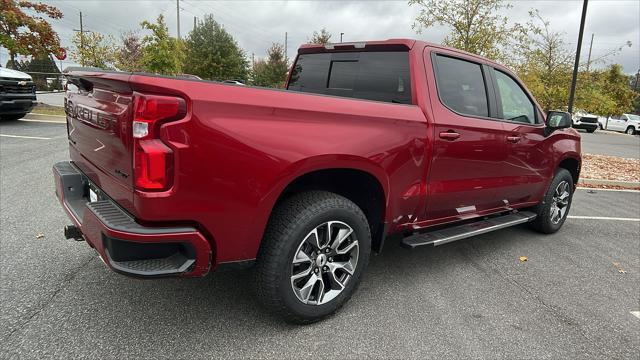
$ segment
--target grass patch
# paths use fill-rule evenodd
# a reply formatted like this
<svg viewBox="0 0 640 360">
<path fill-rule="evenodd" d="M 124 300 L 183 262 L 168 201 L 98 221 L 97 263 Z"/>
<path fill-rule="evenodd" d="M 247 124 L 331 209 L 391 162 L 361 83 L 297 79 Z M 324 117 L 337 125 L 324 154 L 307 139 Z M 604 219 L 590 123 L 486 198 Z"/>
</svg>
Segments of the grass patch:
<svg viewBox="0 0 640 360">
<path fill-rule="evenodd" d="M 56 115 L 65 116 L 64 107 L 49 105 L 41 103 L 39 103 L 33 108 L 32 113 L 50 115 Z"/>
</svg>

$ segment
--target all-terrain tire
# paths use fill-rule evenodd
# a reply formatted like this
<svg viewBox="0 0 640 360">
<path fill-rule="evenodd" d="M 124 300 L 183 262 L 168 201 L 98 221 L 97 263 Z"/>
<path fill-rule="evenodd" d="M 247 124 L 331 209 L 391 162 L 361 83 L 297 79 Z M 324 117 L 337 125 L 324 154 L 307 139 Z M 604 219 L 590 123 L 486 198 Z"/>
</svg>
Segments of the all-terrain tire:
<svg viewBox="0 0 640 360">
<path fill-rule="evenodd" d="M 276 206 L 269 221 L 258 255 L 256 265 L 256 292 L 258 300 L 270 311 L 293 323 L 306 324 L 320 320 L 332 314 L 348 301 L 356 289 L 368 264 L 371 245 L 371 235 L 367 219 L 362 210 L 350 200 L 334 193 L 319 191 L 311 191 L 294 195 Z M 299 252 L 301 244 L 309 233 L 323 224 L 336 221 L 346 224 L 353 229 L 352 233 L 358 243 L 358 253 L 355 269 L 340 293 L 336 297 L 324 304 L 308 304 L 299 299 L 293 289 L 292 262 Z"/>
</svg>

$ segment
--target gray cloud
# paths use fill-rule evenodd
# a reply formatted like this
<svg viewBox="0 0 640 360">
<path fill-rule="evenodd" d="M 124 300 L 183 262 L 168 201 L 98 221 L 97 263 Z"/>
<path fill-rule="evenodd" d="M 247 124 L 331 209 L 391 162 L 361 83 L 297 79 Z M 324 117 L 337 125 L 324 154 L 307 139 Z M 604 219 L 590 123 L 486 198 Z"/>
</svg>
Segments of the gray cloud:
<svg viewBox="0 0 640 360">
<path fill-rule="evenodd" d="M 181 0 L 181 31 L 183 38 L 193 26 L 193 16 L 201 17 L 209 12 L 231 33 L 250 56 L 264 57 L 271 42 L 284 42 L 284 33 L 288 32 L 288 55 L 293 56 L 298 46 L 307 41 L 313 32 L 324 27 L 333 34 L 333 41 L 339 41 L 340 32 L 344 32 L 344 41 L 368 40 L 406 37 L 438 42 L 446 35 L 446 28 L 440 27 L 426 29 L 419 35 L 410 28 L 419 9 L 407 5 L 405 1 L 218 1 Z M 63 21 L 54 21 L 54 28 L 60 35 L 64 46 L 69 47 L 74 28 L 79 28 L 78 11 L 83 11 L 85 28 L 119 37 L 120 32 L 139 28 L 139 23 L 144 20 L 153 20 L 162 12 L 165 16 L 171 33 L 176 34 L 176 4 L 174 0 L 139 1 L 104 0 L 100 1 L 52 1 L 44 1 L 60 8 L 65 14 Z M 603 1 L 591 0 L 589 4 L 583 47 L 583 55 L 586 60 L 591 33 L 595 34 L 592 57 L 596 58 L 629 41 L 633 43 L 631 47 L 608 59 L 608 63 L 615 62 L 622 64 L 626 73 L 635 73 L 640 67 L 640 2 L 636 0 L 624 1 L 608 0 Z M 513 7 L 508 14 L 512 22 L 527 22 L 529 9 L 537 8 L 544 17 L 550 21 L 553 29 L 565 33 L 565 39 L 572 47 L 576 45 L 582 1 L 512 1 Z M 2 58 L 6 60 L 6 51 L 2 51 Z"/>
</svg>

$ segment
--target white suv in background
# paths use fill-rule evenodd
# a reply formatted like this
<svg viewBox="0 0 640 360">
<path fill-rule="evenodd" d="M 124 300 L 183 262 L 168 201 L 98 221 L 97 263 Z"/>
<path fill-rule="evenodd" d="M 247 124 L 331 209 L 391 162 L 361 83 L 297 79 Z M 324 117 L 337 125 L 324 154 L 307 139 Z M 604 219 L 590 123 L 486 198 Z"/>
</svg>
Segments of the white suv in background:
<svg viewBox="0 0 640 360">
<path fill-rule="evenodd" d="M 615 131 L 624 132 L 627 134 L 632 135 L 640 133 L 640 115 L 630 114 L 624 114 L 617 116 L 609 117 L 607 122 L 607 118 L 602 117 L 598 118 L 599 127 L 603 129 Z"/>
</svg>

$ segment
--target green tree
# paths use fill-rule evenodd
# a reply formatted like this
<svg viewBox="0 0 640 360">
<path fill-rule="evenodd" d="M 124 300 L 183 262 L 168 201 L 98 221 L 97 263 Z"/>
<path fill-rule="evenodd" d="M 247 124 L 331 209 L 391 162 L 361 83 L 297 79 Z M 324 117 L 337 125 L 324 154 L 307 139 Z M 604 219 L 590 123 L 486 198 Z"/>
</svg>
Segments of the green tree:
<svg viewBox="0 0 640 360">
<path fill-rule="evenodd" d="M 151 23 L 147 21 L 143 21 L 141 25 L 143 29 L 151 30 L 151 34 L 144 37 L 142 41 L 143 45 L 142 58 L 142 66 L 147 72 L 171 75 L 181 74 L 184 60 L 184 45 L 181 40 L 169 36 L 168 29 L 164 19 L 163 15 L 159 15 L 155 23 Z"/>
<path fill-rule="evenodd" d="M 551 29 L 549 22 L 544 20 L 537 11 L 531 11 L 531 19 L 527 25 L 527 36 L 525 40 L 520 42 L 511 48 L 512 57 L 507 62 L 517 73 L 520 78 L 528 87 L 545 111 L 560 109 L 567 105 L 573 62 L 573 54 L 563 40 L 564 34 L 560 32 L 556 32 Z"/>
<path fill-rule="evenodd" d="M 186 57 L 184 71 L 187 73 L 196 75 L 202 78 L 213 80 L 224 80 L 233 79 L 246 81 L 248 76 L 249 68 L 249 64 L 244 52 L 238 45 L 234 39 L 219 23 L 214 20 L 212 15 L 207 15 L 203 20 L 198 22 L 194 30 L 190 32 L 185 44 L 186 46 Z"/>
<path fill-rule="evenodd" d="M 61 89 L 60 78 L 55 74 L 60 74 L 60 71 L 52 58 L 48 55 L 35 57 L 23 62 L 21 71 L 27 72 L 31 73 L 34 82 L 38 90 L 51 90 L 55 89 L 57 90 Z M 47 83 L 47 78 L 54 78 L 51 84 Z M 38 74 L 40 73 L 47 73 L 45 74 Z"/>
<path fill-rule="evenodd" d="M 143 71 L 142 58 L 143 52 L 143 48 L 140 37 L 135 32 L 129 31 L 121 35 L 121 43 L 118 47 L 115 53 L 115 64 L 118 69 L 122 71 L 135 72 Z"/>
<path fill-rule="evenodd" d="M 285 57 L 284 48 L 282 44 L 274 43 L 267 51 L 268 55 L 266 60 L 258 60 L 254 65 L 252 75 L 252 84 L 258 86 L 282 88 L 285 82 L 288 69 L 287 61 Z"/>
<path fill-rule="evenodd" d="M 0 0 L 0 46 L 5 48 L 9 51 L 10 57 L 10 62 L 13 68 L 17 67 L 15 59 L 16 55 L 27 55 L 39 57 L 58 52 L 60 45 L 59 37 L 45 18 L 37 15 L 41 14 L 52 19 L 60 19 L 64 16 L 56 7 L 39 3 L 27 1 L 4 0 Z M 25 14 L 26 9 L 32 15 Z"/>
<path fill-rule="evenodd" d="M 518 24 L 509 25 L 507 16 L 501 14 L 506 10 L 512 9 L 512 5 L 508 4 L 501 0 L 409 0 L 409 5 L 419 7 L 419 14 L 416 18 L 412 27 L 419 33 L 424 29 L 437 25 L 447 26 L 451 32 L 443 39 L 443 44 L 449 46 L 496 60 L 500 60 L 502 56 L 501 50 L 512 42 L 517 41 L 522 35 L 524 28 Z"/>
<path fill-rule="evenodd" d="M 74 48 L 70 55 L 73 60 L 85 66 L 106 69 L 112 69 L 115 62 L 115 54 L 116 50 L 115 41 L 112 36 L 106 36 L 96 32 L 91 32 L 84 34 L 77 31 L 73 36 L 72 41 Z"/>
<path fill-rule="evenodd" d="M 325 44 L 329 43 L 332 36 L 332 34 L 328 32 L 325 28 L 321 28 L 320 32 L 314 31 L 310 40 L 308 43 L 325 45 Z"/>
</svg>

